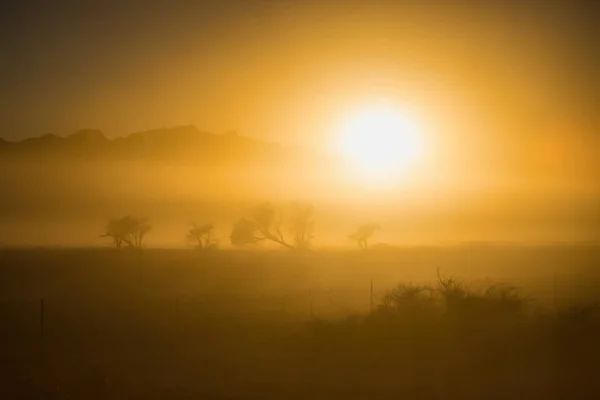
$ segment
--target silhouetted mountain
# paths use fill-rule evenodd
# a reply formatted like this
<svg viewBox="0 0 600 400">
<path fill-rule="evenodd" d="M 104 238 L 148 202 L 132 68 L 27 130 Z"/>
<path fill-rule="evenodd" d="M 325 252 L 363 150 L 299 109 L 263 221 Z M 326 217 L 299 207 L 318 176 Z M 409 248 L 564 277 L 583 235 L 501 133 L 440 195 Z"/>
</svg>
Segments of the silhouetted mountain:
<svg viewBox="0 0 600 400">
<path fill-rule="evenodd" d="M 108 140 L 100 130 L 94 129 L 82 129 L 67 137 L 67 141 L 70 143 L 80 145 L 89 145 L 89 146 L 105 144 Z"/>
<path fill-rule="evenodd" d="M 125 137 L 109 140 L 101 131 L 94 129 L 82 129 L 67 137 L 48 134 L 15 142 L 0 141 L 0 153 L 3 158 L 34 155 L 38 158 L 50 158 L 59 157 L 64 160 L 70 157 L 79 158 L 84 157 L 89 160 L 142 160 L 181 163 L 204 164 L 242 163 L 247 162 L 260 163 L 278 160 L 287 160 L 291 154 L 283 155 L 286 151 L 277 145 L 248 138 L 233 132 L 218 135 L 198 130 L 195 126 L 190 125 L 171 128 L 165 128 L 133 133 Z"/>
<path fill-rule="evenodd" d="M 37 149 L 50 148 L 64 142 L 65 138 L 63 138 L 51 133 L 47 133 L 39 137 L 25 139 L 19 142 L 15 143 L 14 149 L 18 149 L 22 148 L 27 149 Z"/>
</svg>

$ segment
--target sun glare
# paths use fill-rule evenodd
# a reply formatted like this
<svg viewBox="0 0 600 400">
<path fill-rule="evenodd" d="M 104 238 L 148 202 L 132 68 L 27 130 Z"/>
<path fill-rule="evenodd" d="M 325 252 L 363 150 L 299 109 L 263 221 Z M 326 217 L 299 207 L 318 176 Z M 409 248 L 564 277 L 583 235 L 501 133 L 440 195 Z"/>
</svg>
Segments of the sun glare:
<svg viewBox="0 0 600 400">
<path fill-rule="evenodd" d="M 371 179 L 382 180 L 397 176 L 408 165 L 418 160 L 422 151 L 421 137 L 414 121 L 404 116 L 392 107 L 386 106 L 364 110 L 348 118 L 340 129 L 339 142 L 339 149 L 357 169 L 359 173 L 366 175 Z"/>
</svg>

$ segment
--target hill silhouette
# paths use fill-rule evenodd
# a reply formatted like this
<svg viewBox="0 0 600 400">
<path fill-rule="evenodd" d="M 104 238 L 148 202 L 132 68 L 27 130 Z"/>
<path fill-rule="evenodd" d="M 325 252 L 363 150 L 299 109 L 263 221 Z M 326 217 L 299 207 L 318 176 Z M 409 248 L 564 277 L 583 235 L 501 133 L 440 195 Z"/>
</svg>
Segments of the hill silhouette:
<svg viewBox="0 0 600 400">
<path fill-rule="evenodd" d="M 52 158 L 69 159 L 83 158 L 89 161 L 106 161 L 110 160 L 133 161 L 138 160 L 201 164 L 227 164 L 251 161 L 255 163 L 289 161 L 290 156 L 299 156 L 298 152 L 285 149 L 277 144 L 257 140 L 240 135 L 233 131 L 222 134 L 215 134 L 203 131 L 192 125 L 165 128 L 136 132 L 124 137 L 109 139 L 98 129 L 81 129 L 68 136 L 64 137 L 49 133 L 36 137 L 13 142 L 0 139 L 0 156 L 5 159 L 35 156 L 36 159 Z"/>
</svg>

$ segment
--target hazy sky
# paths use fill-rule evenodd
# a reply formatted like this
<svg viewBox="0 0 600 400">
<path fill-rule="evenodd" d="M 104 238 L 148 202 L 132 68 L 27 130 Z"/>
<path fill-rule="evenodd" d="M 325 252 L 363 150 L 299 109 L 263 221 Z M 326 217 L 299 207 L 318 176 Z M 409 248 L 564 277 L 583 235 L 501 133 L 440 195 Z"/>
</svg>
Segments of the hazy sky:
<svg viewBox="0 0 600 400">
<path fill-rule="evenodd" d="M 0 75 L 0 137 L 15 139 L 50 132 L 65 134 L 83 127 L 96 127 L 111 137 L 149 128 L 192 123 L 203 129 L 218 132 L 233 128 L 249 135 L 282 141 L 319 142 L 319 136 L 328 135 L 338 119 L 373 99 L 391 97 L 432 125 L 445 126 L 455 120 L 457 129 L 472 124 L 475 129 L 493 126 L 513 132 L 525 127 L 553 125 L 556 117 L 591 133 L 599 99 L 598 2 L 590 1 L 384 1 L 230 0 L 208 1 L 153 0 L 123 1 L 6 0 L 0 3 Z"/>
<path fill-rule="evenodd" d="M 416 121 L 426 146 L 419 164 L 404 171 L 389 196 L 364 190 L 367 184 L 341 165 L 303 165 L 294 174 L 279 169 L 251 170 L 251 178 L 213 178 L 215 195 L 224 196 L 224 183 L 241 193 L 239 197 L 286 195 L 310 194 L 317 203 L 335 196 L 336 207 L 355 203 L 399 219 L 385 230 L 404 229 L 414 203 L 416 235 L 442 232 L 439 220 L 447 217 L 446 232 L 456 234 L 472 220 L 474 238 L 503 225 L 503 233 L 489 233 L 489 238 L 530 234 L 563 237 L 596 235 L 600 195 L 600 1 L 482 0 L 397 1 L 285 0 L 260 1 L 106 0 L 0 0 L 0 137 L 13 140 L 49 132 L 65 135 L 81 128 L 97 128 L 112 137 L 142 130 L 188 124 L 217 133 L 235 129 L 244 135 L 280 142 L 330 147 L 336 128 L 353 113 L 386 98 Z M 95 206 L 111 197 L 119 207 L 137 202 L 172 201 L 172 206 L 155 205 L 144 211 L 158 219 L 164 208 L 178 210 L 201 199 L 196 172 L 159 167 L 155 170 L 128 169 L 128 180 L 117 166 L 101 172 L 76 168 L 50 173 L 48 164 L 34 165 L 27 160 L 26 169 L 4 167 L 5 181 L 13 185 L 11 197 L 5 196 L 4 204 L 14 205 L 28 216 L 36 209 L 55 218 L 57 230 L 64 227 L 63 209 L 76 209 L 99 226 L 116 211 Z M 192 212 L 171 217 L 172 224 L 183 224 Z M 239 188 L 242 180 L 253 188 L 253 194 Z M 4 214 L 17 221 L 10 208 L 4 207 Z M 224 218 L 222 226 L 229 226 L 234 215 Z M 86 231 L 96 240 L 98 227 Z M 126 188 L 114 187 L 114 181 L 126 182 Z M 85 231 L 76 220 L 74 232 Z M 33 228 L 20 229 L 27 237 Z M 43 235 L 56 236 L 49 227 Z M 76 182 L 88 182 L 90 190 Z M 49 210 L 52 203 L 61 210 Z"/>
</svg>

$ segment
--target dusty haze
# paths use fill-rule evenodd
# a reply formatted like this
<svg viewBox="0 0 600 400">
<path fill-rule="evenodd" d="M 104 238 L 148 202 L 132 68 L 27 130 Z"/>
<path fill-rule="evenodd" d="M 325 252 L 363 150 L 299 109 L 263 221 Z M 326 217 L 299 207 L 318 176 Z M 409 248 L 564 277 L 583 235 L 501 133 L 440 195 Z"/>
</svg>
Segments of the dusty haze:
<svg viewBox="0 0 600 400">
<path fill-rule="evenodd" d="M 346 246 L 348 232 L 364 221 L 378 221 L 383 227 L 376 240 L 393 244 L 448 243 L 467 241 L 594 241 L 600 238 L 600 122 L 598 118 L 600 54 L 597 2 L 587 1 L 367 1 L 132 1 L 49 2 L 32 0 L 7 2 L 0 7 L 0 45 L 2 49 L 0 104 L 0 242 L 7 245 L 104 245 L 98 236 L 109 218 L 129 214 L 148 216 L 154 228 L 147 241 L 148 246 L 185 246 L 185 232 L 190 221 L 215 223 L 223 247 L 232 223 L 258 202 L 269 201 L 286 208 L 294 201 L 312 201 L 318 210 L 315 246 Z M 338 155 L 337 129 L 354 114 L 384 98 L 416 121 L 425 144 L 422 157 L 393 184 L 381 187 L 361 179 Z M 222 134 L 237 129 L 238 135 Z"/>
<path fill-rule="evenodd" d="M 349 246 L 347 236 L 358 224 L 375 220 L 384 227 L 377 235 L 377 241 L 394 245 L 451 244 L 473 241 L 546 242 L 594 241 L 598 239 L 599 213 L 597 173 L 585 165 L 572 148 L 561 151 L 567 162 L 554 167 L 538 156 L 515 158 L 522 166 L 517 171 L 508 163 L 480 163 L 478 169 L 470 169 L 453 162 L 423 165 L 406 172 L 405 177 L 393 185 L 374 186 L 349 174 L 345 160 L 334 154 L 312 149 L 270 144 L 233 133 L 218 135 L 202 132 L 191 125 L 132 134 L 125 139 L 109 140 L 96 130 L 81 131 L 66 138 L 50 136 L 5 145 L 0 154 L 2 166 L 1 183 L 5 190 L 1 199 L 0 220 L 1 242 L 6 245 L 102 246 L 110 244 L 99 237 L 110 218 L 131 214 L 149 217 L 154 228 L 147 241 L 147 246 L 170 247 L 187 246 L 185 234 L 190 222 L 215 223 L 221 246 L 229 247 L 228 237 L 232 224 L 259 203 L 267 201 L 280 206 L 284 214 L 294 202 L 311 202 L 318 208 L 315 246 Z M 465 162 L 476 162 L 478 157 L 472 157 Z"/>
</svg>

